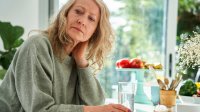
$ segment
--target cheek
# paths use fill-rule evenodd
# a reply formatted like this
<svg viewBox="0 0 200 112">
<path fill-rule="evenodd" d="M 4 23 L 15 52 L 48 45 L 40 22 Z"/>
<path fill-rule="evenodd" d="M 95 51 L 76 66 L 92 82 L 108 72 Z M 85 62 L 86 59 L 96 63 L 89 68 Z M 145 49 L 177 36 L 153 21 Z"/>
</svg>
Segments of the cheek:
<svg viewBox="0 0 200 112">
<path fill-rule="evenodd" d="M 95 33 L 96 29 L 96 27 L 91 26 L 89 31 L 88 34 L 91 39 L 91 36 Z"/>
<path fill-rule="evenodd" d="M 65 31 L 68 35 L 69 31 L 69 24 L 67 23 L 65 29 Z"/>
<path fill-rule="evenodd" d="M 67 18 L 66 24 L 64 25 L 66 25 L 65 29 L 67 33 L 68 33 L 68 32 L 70 29 L 70 24 L 72 23 L 70 19 L 71 18 Z"/>
<path fill-rule="evenodd" d="M 66 25 L 69 26 L 71 25 L 69 24 L 72 24 L 75 20 L 76 17 L 72 14 L 70 12 L 66 18 Z"/>
</svg>

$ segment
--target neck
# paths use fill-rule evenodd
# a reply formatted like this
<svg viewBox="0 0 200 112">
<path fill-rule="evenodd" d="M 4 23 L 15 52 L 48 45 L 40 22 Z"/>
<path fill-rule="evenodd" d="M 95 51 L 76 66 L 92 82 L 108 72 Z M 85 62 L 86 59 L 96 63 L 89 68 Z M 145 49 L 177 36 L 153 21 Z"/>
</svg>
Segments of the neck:
<svg viewBox="0 0 200 112">
<path fill-rule="evenodd" d="M 74 48 L 78 43 L 79 42 L 75 42 L 72 44 L 67 44 L 64 48 L 68 56 L 69 55 L 72 53 L 72 52 Z"/>
</svg>

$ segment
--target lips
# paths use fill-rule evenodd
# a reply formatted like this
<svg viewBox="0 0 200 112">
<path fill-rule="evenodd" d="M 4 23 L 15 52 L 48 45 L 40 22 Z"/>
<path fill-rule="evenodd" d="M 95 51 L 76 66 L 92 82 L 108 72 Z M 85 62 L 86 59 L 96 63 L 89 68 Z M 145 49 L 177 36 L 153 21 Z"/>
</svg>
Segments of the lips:
<svg viewBox="0 0 200 112">
<path fill-rule="evenodd" d="M 75 29 L 80 32 L 83 33 L 83 32 L 80 28 L 76 27 L 71 27 L 74 29 Z"/>
</svg>

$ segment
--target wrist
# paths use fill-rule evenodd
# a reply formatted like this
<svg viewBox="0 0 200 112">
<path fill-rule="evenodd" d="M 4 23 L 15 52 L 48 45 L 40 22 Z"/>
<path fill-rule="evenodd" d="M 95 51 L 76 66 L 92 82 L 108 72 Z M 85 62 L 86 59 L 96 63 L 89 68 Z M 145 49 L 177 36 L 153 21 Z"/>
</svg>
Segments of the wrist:
<svg viewBox="0 0 200 112">
<path fill-rule="evenodd" d="M 83 106 L 83 112 L 93 112 L 93 110 L 91 110 L 95 107 L 93 106 Z"/>
<path fill-rule="evenodd" d="M 80 68 L 85 68 L 89 66 L 89 64 L 87 60 L 82 60 L 77 62 L 77 66 Z"/>
</svg>

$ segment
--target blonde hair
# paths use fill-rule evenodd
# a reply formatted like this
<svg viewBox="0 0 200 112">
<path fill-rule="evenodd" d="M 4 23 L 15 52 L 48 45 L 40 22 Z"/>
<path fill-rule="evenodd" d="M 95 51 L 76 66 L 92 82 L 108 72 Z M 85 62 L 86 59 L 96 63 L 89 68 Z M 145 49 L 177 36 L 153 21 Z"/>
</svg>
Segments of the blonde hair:
<svg viewBox="0 0 200 112">
<path fill-rule="evenodd" d="M 112 44 L 114 41 L 114 37 L 110 22 L 109 23 L 109 18 L 110 14 L 108 9 L 103 0 L 93 0 L 96 2 L 100 9 L 100 19 L 97 27 L 96 30 L 90 39 L 89 42 L 88 46 L 89 48 L 87 52 L 87 58 L 92 64 L 93 65 L 97 64 L 98 66 L 97 70 L 98 69 L 100 69 L 103 67 L 104 61 L 104 60 L 106 57 L 110 52 L 112 48 Z M 50 41 L 51 42 L 54 54 L 61 60 L 65 58 L 66 54 L 66 53 L 64 50 L 64 46 L 70 43 L 74 44 L 73 43 L 73 40 L 68 36 L 67 35 L 66 31 L 67 21 L 66 17 L 67 17 L 69 11 L 75 2 L 77 0 L 69 0 L 61 9 L 57 16 L 53 22 L 46 31 L 43 32 L 47 34 L 48 34 Z"/>
</svg>

